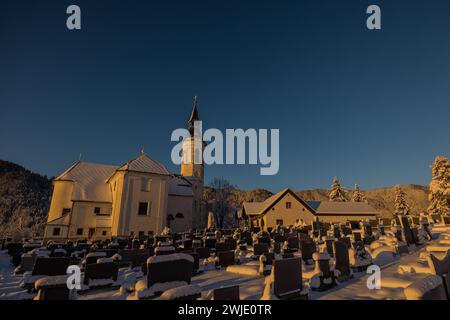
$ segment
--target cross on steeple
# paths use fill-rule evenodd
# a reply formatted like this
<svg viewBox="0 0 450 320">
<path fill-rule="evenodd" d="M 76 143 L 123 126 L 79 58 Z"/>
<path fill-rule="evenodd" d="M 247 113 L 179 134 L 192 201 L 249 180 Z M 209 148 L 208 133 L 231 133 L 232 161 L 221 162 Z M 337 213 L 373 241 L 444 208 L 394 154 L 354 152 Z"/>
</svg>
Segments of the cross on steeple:
<svg viewBox="0 0 450 320">
<path fill-rule="evenodd" d="M 189 119 L 188 122 L 188 128 L 191 134 L 193 134 L 194 126 L 194 122 L 200 120 L 198 113 L 197 106 L 197 96 L 194 96 L 193 108 Z"/>
</svg>

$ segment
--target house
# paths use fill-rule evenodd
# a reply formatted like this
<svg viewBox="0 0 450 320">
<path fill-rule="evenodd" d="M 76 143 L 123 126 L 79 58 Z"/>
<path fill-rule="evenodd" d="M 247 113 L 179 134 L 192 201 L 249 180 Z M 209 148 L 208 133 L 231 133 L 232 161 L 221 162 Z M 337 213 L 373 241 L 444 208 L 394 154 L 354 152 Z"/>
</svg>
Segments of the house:
<svg viewBox="0 0 450 320">
<path fill-rule="evenodd" d="M 180 175 L 171 173 L 161 164 L 142 151 L 140 155 L 120 166 L 116 166 L 78 161 L 53 180 L 54 188 L 44 238 L 53 240 L 102 239 L 113 237 L 143 236 L 153 233 L 158 234 L 166 227 L 170 227 L 172 231 L 179 232 L 201 227 L 202 222 L 203 164 L 194 164 L 194 157 L 187 157 L 185 153 L 192 152 L 193 137 L 183 142 L 183 158 L 193 159 L 189 161 L 183 161 Z M 195 120 L 199 120 L 196 99 L 188 123 L 190 131 Z"/>
<path fill-rule="evenodd" d="M 342 202 L 320 201 L 306 201 L 302 199 L 294 192 L 288 188 L 286 188 L 262 202 L 244 202 L 238 216 L 240 223 L 255 227 L 260 227 L 265 230 L 276 227 L 277 225 L 290 226 L 303 222 L 310 225 L 318 217 L 320 221 L 327 222 L 345 222 L 349 220 L 373 220 L 377 218 L 378 212 L 368 204 L 363 202 Z"/>
</svg>

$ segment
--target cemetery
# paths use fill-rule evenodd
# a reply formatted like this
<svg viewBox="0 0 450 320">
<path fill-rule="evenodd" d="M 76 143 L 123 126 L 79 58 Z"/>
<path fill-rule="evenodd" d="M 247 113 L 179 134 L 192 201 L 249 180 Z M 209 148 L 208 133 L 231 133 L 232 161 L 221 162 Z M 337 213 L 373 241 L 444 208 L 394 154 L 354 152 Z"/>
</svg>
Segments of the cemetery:
<svg viewBox="0 0 450 320">
<path fill-rule="evenodd" d="M 426 216 L 416 217 L 399 215 L 392 219 L 330 223 L 316 219 L 313 223 L 286 227 L 279 226 L 265 230 L 255 227 L 248 228 L 191 230 L 183 233 L 172 233 L 167 227 L 161 234 L 135 237 L 88 241 L 84 240 L 60 242 L 37 239 L 25 239 L 21 242 L 14 242 L 10 239 L 0 239 L 0 300 L 258 300 L 374 299 L 381 300 L 448 300 L 450 291 L 450 226 L 448 216 Z M 376 266 L 381 270 L 377 289 L 368 285 L 372 275 L 367 269 Z"/>
</svg>

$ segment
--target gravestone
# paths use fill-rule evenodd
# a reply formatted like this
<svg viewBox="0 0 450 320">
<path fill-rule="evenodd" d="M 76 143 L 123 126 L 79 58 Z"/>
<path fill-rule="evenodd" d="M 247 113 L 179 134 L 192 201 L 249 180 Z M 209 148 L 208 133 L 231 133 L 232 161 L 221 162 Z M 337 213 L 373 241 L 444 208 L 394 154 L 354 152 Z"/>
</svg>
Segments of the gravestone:
<svg viewBox="0 0 450 320">
<path fill-rule="evenodd" d="M 402 238 L 408 245 L 415 244 L 411 228 L 410 227 L 409 221 L 408 217 L 404 216 L 401 216 L 400 218 L 400 222 L 402 229 Z"/>
<path fill-rule="evenodd" d="M 339 277 L 338 278 L 339 281 L 343 281 L 348 280 L 351 276 L 350 260 L 349 259 L 348 246 L 342 241 L 337 241 L 333 243 L 335 263 L 335 269 L 339 271 L 340 273 Z"/>
<path fill-rule="evenodd" d="M 235 286 L 226 287 L 215 289 L 214 288 L 213 295 L 213 299 L 216 300 L 222 301 L 226 300 L 230 300 L 235 301 L 240 300 L 239 288 L 239 284 Z"/>
<path fill-rule="evenodd" d="M 274 295 L 281 299 L 307 299 L 307 294 L 303 293 L 302 272 L 302 264 L 300 258 L 288 258 L 290 259 L 275 260 L 273 266 L 273 277 L 274 275 L 273 291 Z"/>
</svg>

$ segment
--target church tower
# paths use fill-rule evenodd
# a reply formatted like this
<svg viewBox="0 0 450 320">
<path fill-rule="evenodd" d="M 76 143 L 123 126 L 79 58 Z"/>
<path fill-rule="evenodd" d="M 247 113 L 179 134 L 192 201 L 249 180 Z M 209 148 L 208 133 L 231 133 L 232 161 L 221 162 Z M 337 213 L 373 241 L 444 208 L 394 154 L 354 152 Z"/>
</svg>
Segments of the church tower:
<svg viewBox="0 0 450 320">
<path fill-rule="evenodd" d="M 202 227 L 204 223 L 203 214 L 203 196 L 204 174 L 204 167 L 202 158 L 204 143 L 202 139 L 202 135 L 201 128 L 194 127 L 195 122 L 200 120 L 197 108 L 197 98 L 195 95 L 193 107 L 188 123 L 188 128 L 190 135 L 183 143 L 182 148 L 182 154 L 181 175 L 187 179 L 192 183 L 192 188 L 194 196 L 193 207 L 193 228 L 198 228 Z"/>
</svg>

